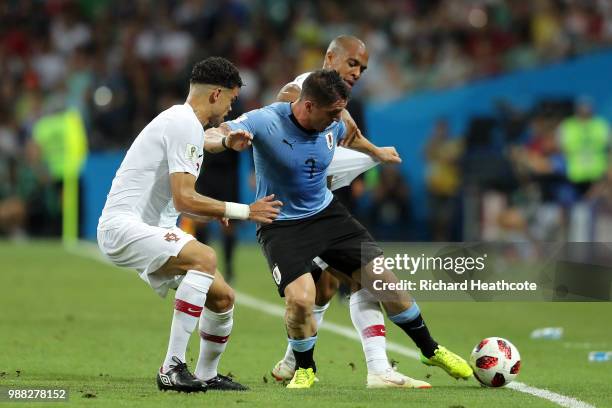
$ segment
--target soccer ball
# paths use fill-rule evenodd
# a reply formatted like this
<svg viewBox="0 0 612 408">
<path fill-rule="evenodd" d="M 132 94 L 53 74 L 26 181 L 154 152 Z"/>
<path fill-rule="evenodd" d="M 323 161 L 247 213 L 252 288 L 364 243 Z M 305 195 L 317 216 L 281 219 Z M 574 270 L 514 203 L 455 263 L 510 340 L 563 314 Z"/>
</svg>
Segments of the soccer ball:
<svg viewBox="0 0 612 408">
<path fill-rule="evenodd" d="M 495 337 L 490 337 L 482 340 L 473 350 L 470 357 L 470 364 L 474 372 L 474 376 L 483 386 L 494 387 L 501 387 L 510 383 L 517 377 L 521 366 L 520 355 L 516 347 L 506 339 Z"/>
</svg>

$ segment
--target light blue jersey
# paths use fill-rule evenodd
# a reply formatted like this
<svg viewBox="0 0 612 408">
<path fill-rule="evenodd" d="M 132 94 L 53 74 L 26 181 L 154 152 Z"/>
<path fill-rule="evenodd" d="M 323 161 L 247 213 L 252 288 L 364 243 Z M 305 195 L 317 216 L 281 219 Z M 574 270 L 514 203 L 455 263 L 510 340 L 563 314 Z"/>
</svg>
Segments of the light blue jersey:
<svg viewBox="0 0 612 408">
<path fill-rule="evenodd" d="M 283 204 L 278 220 L 293 220 L 309 217 L 328 207 L 333 197 L 326 183 L 327 169 L 334 155 L 336 145 L 344 136 L 346 128 L 342 121 L 334 122 L 322 132 L 308 131 L 301 127 L 292 114 L 289 103 L 279 102 L 247 113 L 236 119 L 227 123 L 232 130 L 243 129 L 253 134 L 254 161 L 256 174 L 256 192 L 257 200 L 273 193 Z"/>
</svg>

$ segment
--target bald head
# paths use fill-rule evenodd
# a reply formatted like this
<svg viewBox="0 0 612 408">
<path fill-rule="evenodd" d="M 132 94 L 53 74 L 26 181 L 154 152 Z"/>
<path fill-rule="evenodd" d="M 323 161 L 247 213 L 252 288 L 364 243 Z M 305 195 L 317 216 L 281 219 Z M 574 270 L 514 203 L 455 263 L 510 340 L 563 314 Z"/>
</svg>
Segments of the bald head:
<svg viewBox="0 0 612 408">
<path fill-rule="evenodd" d="M 323 68 L 337 71 L 345 82 L 351 88 L 359 79 L 367 67 L 369 56 L 365 44 L 359 38 L 349 35 L 342 35 L 335 38 L 329 45 L 325 57 Z"/>
<path fill-rule="evenodd" d="M 338 53 L 345 53 L 353 51 L 353 52 L 358 49 L 366 50 L 365 44 L 358 38 L 354 36 L 348 35 L 340 35 L 331 42 L 328 47 L 327 52 Z"/>
</svg>

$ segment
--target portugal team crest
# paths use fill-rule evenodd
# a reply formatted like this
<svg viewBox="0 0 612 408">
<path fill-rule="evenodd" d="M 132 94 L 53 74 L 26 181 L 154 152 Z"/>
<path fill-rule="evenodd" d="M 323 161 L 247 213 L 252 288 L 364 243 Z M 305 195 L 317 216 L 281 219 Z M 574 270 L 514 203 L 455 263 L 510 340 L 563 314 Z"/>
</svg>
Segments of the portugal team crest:
<svg viewBox="0 0 612 408">
<path fill-rule="evenodd" d="M 325 135 L 325 136 L 327 144 L 328 149 L 331 150 L 333 149 L 333 134 L 334 133 L 330 132 Z"/>
<path fill-rule="evenodd" d="M 164 239 L 168 242 L 176 242 L 180 240 L 180 238 L 174 233 L 170 233 L 170 232 L 165 234 Z"/>
</svg>

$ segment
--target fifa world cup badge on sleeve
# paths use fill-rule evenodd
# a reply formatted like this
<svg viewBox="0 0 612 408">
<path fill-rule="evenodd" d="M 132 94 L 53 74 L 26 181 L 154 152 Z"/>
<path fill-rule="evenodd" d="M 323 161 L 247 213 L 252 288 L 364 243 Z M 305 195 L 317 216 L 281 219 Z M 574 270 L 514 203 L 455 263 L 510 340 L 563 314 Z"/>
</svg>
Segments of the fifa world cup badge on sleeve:
<svg viewBox="0 0 612 408">
<path fill-rule="evenodd" d="M 197 153 L 198 149 L 196 145 L 191 144 L 187 144 L 186 148 L 185 157 L 188 160 L 195 162 L 198 157 Z"/>
</svg>

